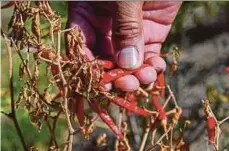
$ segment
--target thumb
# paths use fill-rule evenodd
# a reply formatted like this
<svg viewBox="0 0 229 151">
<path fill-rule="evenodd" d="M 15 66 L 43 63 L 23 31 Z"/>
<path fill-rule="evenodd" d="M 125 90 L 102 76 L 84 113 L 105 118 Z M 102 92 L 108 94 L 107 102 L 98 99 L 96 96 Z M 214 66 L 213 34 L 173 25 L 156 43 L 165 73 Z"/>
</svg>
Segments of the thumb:
<svg viewBox="0 0 229 151">
<path fill-rule="evenodd" d="M 143 2 L 123 2 L 119 1 L 121 2 L 116 2 L 115 10 L 113 18 L 112 33 L 112 39 L 113 45 L 115 52 L 115 58 L 117 62 L 118 65 L 122 68 L 129 69 L 133 69 L 138 67 L 143 63 L 144 49 L 143 29 L 142 8 Z"/>
</svg>

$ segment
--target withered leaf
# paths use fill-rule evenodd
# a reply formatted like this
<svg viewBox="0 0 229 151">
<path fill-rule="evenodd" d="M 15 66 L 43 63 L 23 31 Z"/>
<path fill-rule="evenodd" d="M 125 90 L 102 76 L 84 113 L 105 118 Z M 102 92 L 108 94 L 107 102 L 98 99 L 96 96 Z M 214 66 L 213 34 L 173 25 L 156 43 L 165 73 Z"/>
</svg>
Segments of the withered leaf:
<svg viewBox="0 0 229 151">
<path fill-rule="evenodd" d="M 31 24 L 32 28 L 31 26 L 32 32 L 36 37 L 38 42 L 40 43 L 41 41 L 41 33 L 40 24 L 40 20 L 39 13 L 35 13 L 37 14 L 33 17 L 32 22 L 32 26 Z"/>
</svg>

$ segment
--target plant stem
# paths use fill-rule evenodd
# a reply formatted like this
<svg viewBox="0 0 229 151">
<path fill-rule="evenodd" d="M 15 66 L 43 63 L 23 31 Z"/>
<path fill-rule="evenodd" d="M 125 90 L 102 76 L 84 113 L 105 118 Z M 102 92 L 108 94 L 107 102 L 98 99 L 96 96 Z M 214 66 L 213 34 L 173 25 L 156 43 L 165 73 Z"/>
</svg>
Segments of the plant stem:
<svg viewBox="0 0 229 151">
<path fill-rule="evenodd" d="M 69 131 L 68 146 L 68 151 L 72 151 L 73 137 L 74 130 L 71 124 L 70 117 L 68 116 L 70 116 L 68 112 L 68 101 L 67 97 L 68 93 L 67 83 L 63 74 L 60 61 L 61 57 L 60 55 L 61 43 L 61 33 L 59 30 L 58 34 L 58 38 L 57 55 L 57 59 L 59 72 L 62 80 L 62 82 L 64 89 L 64 94 L 63 99 L 64 97 L 64 104 L 63 102 L 62 107 L 66 117 Z"/>
<path fill-rule="evenodd" d="M 145 130 L 145 133 L 143 137 L 141 145 L 139 151 L 143 151 L 145 147 L 148 136 L 150 129 L 150 125 L 148 121 L 147 126 Z"/>
<path fill-rule="evenodd" d="M 226 120 L 229 120 L 229 116 L 223 119 L 224 120 L 219 121 L 219 125 L 223 124 Z"/>
<path fill-rule="evenodd" d="M 5 40 L 5 42 L 7 49 L 8 54 L 9 68 L 9 76 L 10 80 L 9 85 L 10 89 L 11 109 L 11 113 L 6 117 L 8 117 L 12 120 L 13 120 L 14 125 L 16 129 L 17 133 L 19 137 L 24 150 L 26 151 L 28 150 L 25 142 L 24 137 L 20 128 L 18 121 L 16 117 L 15 105 L 14 96 L 13 77 L 13 73 L 12 56 L 12 51 L 10 46 L 8 42 L 8 40 L 3 32 L 2 31 L 2 35 Z"/>
</svg>

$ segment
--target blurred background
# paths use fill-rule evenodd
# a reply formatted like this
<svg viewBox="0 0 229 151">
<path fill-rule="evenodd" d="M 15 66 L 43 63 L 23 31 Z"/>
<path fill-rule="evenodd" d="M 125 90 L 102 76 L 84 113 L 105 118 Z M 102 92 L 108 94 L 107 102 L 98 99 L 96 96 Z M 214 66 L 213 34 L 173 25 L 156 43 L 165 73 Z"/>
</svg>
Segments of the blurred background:
<svg viewBox="0 0 229 151">
<path fill-rule="evenodd" d="M 208 98 L 213 104 L 213 110 L 219 120 L 229 115 L 229 2 L 184 2 L 177 16 L 170 33 L 162 49 L 163 53 L 172 50 L 176 45 L 180 50 L 180 54 L 178 70 L 172 78 L 167 75 L 167 84 L 170 84 L 172 89 L 177 97 L 179 105 L 183 108 L 182 122 L 187 119 L 191 121 L 191 124 L 185 132 L 185 142 L 189 144 L 191 151 L 201 150 L 206 151 L 211 150 L 207 140 L 207 133 L 205 129 L 205 119 L 202 107 L 201 98 Z M 40 131 L 31 123 L 27 111 L 22 107 L 17 110 L 17 117 L 27 144 L 30 146 L 36 146 L 41 151 L 46 150 L 49 143 L 48 129 L 45 123 Z M 15 151 L 23 150 L 12 121 L 1 114 L 1 150 L 6 151 L 16 150 Z M 3 40 L 1 39 L 1 103 L 1 110 L 5 112 L 10 112 L 9 83 L 7 53 Z M 101 132 L 106 132 L 108 136 L 108 148 L 112 151 L 115 137 L 112 132 L 104 125 L 100 125 L 98 129 L 93 133 L 93 137 L 88 141 L 83 141 L 83 136 L 77 136 L 75 139 L 75 149 L 79 150 L 91 150 L 90 147 L 94 142 L 94 138 L 98 136 Z M 13 55 L 14 77 L 15 96 L 17 96 L 21 89 L 23 83 L 18 80 L 18 72 L 20 61 L 16 53 Z M 67 127 L 63 116 L 58 120 L 56 132 L 57 139 L 59 144 L 63 143 L 67 135 Z M 67 7 L 66 2 L 50 2 L 51 7 L 62 16 L 63 29 L 67 19 Z M 229 121 L 222 126 L 222 134 L 220 140 L 220 144 L 221 150 L 225 149 L 229 150 Z M 135 125 L 135 137 L 131 143 L 137 148 L 139 145 L 142 134 L 141 123 L 136 122 L 137 117 L 134 115 L 130 116 Z M 6 33 L 9 21 L 13 11 L 13 8 L 1 10 L 1 27 Z M 42 78 L 45 68 L 44 66 L 41 72 L 40 83 L 45 86 L 45 78 Z M 110 109 L 111 115 L 116 115 L 114 107 Z M 45 33 L 47 30 L 47 25 L 43 24 L 42 28 Z M 166 63 L 171 64 L 171 60 L 168 58 Z M 94 147 L 93 150 L 98 150 Z M 6 3 L 2 2 L 2 5 Z"/>
</svg>

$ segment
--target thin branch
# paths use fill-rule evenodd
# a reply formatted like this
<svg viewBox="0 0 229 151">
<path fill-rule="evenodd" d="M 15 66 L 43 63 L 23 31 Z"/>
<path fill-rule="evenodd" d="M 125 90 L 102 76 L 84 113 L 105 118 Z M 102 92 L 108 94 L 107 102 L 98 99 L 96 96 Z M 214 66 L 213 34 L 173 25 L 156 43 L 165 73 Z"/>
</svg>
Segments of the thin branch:
<svg viewBox="0 0 229 151">
<path fill-rule="evenodd" d="M 174 94 L 171 89 L 169 85 L 167 85 L 167 87 L 172 98 L 174 102 L 176 107 L 178 107 L 177 101 L 174 95 Z"/>
<path fill-rule="evenodd" d="M 219 125 L 217 125 L 216 134 L 217 134 L 216 139 L 216 150 L 218 151 L 219 149 L 219 138 L 221 133 L 221 129 L 220 129 Z"/>
<path fill-rule="evenodd" d="M 173 143 L 173 129 L 171 130 L 170 141 L 170 148 L 172 151 Z"/>
<path fill-rule="evenodd" d="M 148 136 L 150 129 L 150 125 L 149 121 L 148 121 L 145 131 L 145 133 L 144 133 L 141 145 L 139 151 L 143 151 L 145 147 Z"/>
<path fill-rule="evenodd" d="M 9 68 L 9 76 L 10 80 L 9 85 L 10 89 L 11 109 L 11 113 L 6 117 L 12 117 L 9 119 L 12 119 L 17 132 L 19 137 L 24 150 L 26 151 L 28 150 L 26 146 L 26 144 L 24 138 L 24 137 L 20 128 L 16 115 L 15 107 L 14 94 L 13 77 L 13 72 L 12 55 L 12 51 L 10 46 L 8 42 L 7 42 L 8 40 L 3 32 L 2 31 L 2 35 L 5 40 L 5 42 L 8 54 Z M 2 113 L 4 113 L 3 111 Z M 5 115 L 7 115 L 6 113 Z"/>
<path fill-rule="evenodd" d="M 170 100 L 171 99 L 171 95 L 170 94 L 163 105 L 163 108 L 165 108 Z"/>
<path fill-rule="evenodd" d="M 155 144 L 150 146 L 147 150 L 148 151 L 152 149 L 161 142 L 164 137 L 167 136 L 168 133 L 172 130 L 173 126 L 170 126 L 166 132 L 159 138 Z"/>
<path fill-rule="evenodd" d="M 124 109 L 120 107 L 119 109 L 118 122 L 118 128 L 121 129 L 122 119 L 123 115 L 122 117 L 123 111 Z"/>
<path fill-rule="evenodd" d="M 29 69 L 24 60 L 24 59 L 21 54 L 20 51 L 17 46 L 14 40 L 11 38 L 11 43 L 12 41 L 13 46 L 17 52 L 22 62 L 24 67 L 25 67 L 27 73 L 30 79 L 32 79 L 32 75 Z"/>
<path fill-rule="evenodd" d="M 229 120 L 229 116 L 227 117 L 217 123 L 220 125 L 222 124 L 227 120 Z"/>
<path fill-rule="evenodd" d="M 61 33 L 64 33 L 72 30 L 77 27 L 76 26 L 76 25 L 73 26 L 73 27 L 63 30 L 61 30 Z"/>
<path fill-rule="evenodd" d="M 12 119 L 11 115 L 10 114 L 3 111 L 1 111 L 2 114 L 11 119 Z"/>
<path fill-rule="evenodd" d="M 60 55 L 61 43 L 61 33 L 59 30 L 58 35 L 58 40 L 57 53 L 57 57 L 58 67 L 61 79 L 62 79 L 62 83 L 64 88 L 64 97 L 63 95 L 64 103 L 63 102 L 62 107 L 64 111 L 67 121 L 69 132 L 68 147 L 68 151 L 72 151 L 73 137 L 74 130 L 71 124 L 69 112 L 68 114 L 68 101 L 67 96 L 68 92 L 67 83 L 63 74 L 60 61 L 61 57 Z"/>
<path fill-rule="evenodd" d="M 60 114 L 61 114 L 61 111 L 58 111 L 57 115 L 51 118 L 53 118 L 52 127 L 49 122 L 50 121 L 46 121 L 46 123 L 49 129 L 51 137 L 50 136 L 50 140 L 49 149 L 52 145 L 54 141 L 55 149 L 58 149 L 58 144 L 56 140 L 55 131 L 56 127 L 56 123 L 58 119 Z"/>
<path fill-rule="evenodd" d="M 152 134 L 151 137 L 151 145 L 155 144 L 154 143 L 155 138 L 157 130 L 158 129 L 154 129 L 151 134 Z"/>
<path fill-rule="evenodd" d="M 24 59 L 21 54 L 20 51 L 16 45 L 14 39 L 13 41 L 12 37 L 10 41 L 12 42 L 14 48 L 17 52 L 23 64 L 23 66 L 24 66 L 29 77 L 29 79 L 32 83 L 33 81 L 32 75 L 29 69 L 24 60 Z M 40 99 L 48 105 L 51 106 L 50 102 L 49 104 L 44 98 L 43 100 L 43 96 L 39 93 L 39 90 L 35 87 L 33 87 L 34 89 L 37 93 Z"/>
</svg>

